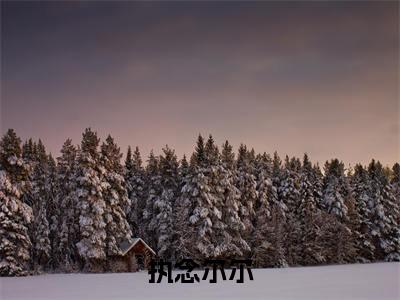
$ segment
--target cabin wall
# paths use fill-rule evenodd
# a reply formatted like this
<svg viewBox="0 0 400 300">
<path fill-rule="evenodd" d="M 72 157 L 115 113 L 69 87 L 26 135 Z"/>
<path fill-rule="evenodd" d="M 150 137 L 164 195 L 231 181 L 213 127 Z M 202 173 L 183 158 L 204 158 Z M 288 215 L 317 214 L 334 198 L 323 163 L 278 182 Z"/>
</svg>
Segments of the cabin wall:
<svg viewBox="0 0 400 300">
<path fill-rule="evenodd" d="M 113 256 L 108 258 L 106 271 L 111 272 L 134 272 L 138 271 L 138 266 L 135 255 L 143 255 L 144 261 L 144 266 L 146 270 L 149 266 L 151 260 L 154 256 L 143 243 L 138 243 L 124 256 Z"/>
</svg>

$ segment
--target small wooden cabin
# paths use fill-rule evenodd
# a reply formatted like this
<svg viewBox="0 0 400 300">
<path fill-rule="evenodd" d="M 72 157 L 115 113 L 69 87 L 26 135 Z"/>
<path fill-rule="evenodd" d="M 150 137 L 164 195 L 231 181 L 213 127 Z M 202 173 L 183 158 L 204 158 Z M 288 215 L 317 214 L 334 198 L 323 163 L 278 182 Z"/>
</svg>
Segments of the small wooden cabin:
<svg viewBox="0 0 400 300">
<path fill-rule="evenodd" d="M 156 254 L 153 249 L 149 246 L 140 238 L 135 238 L 130 241 L 125 239 L 119 246 L 121 253 L 120 255 L 110 257 L 108 264 L 108 270 L 115 272 L 135 272 L 139 270 L 147 269 L 149 265 L 152 258 L 156 256 Z"/>
</svg>

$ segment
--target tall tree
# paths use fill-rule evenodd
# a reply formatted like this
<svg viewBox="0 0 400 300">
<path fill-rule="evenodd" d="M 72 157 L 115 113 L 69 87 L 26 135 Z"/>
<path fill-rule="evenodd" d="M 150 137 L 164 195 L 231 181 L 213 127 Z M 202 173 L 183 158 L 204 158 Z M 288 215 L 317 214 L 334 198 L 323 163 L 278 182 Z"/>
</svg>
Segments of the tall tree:
<svg viewBox="0 0 400 300">
<path fill-rule="evenodd" d="M 218 220 L 222 217 L 219 211 L 214 209 L 215 199 L 215 193 L 212 188 L 212 182 L 213 178 L 211 175 L 212 167 L 209 161 L 218 160 L 216 148 L 210 138 L 206 147 L 201 134 L 198 138 L 196 148 L 191 158 L 191 171 L 184 180 L 185 184 L 182 189 L 182 193 L 177 205 L 177 223 L 180 227 L 179 231 L 180 239 L 178 250 L 178 257 L 191 257 L 199 259 L 211 258 L 216 256 L 214 241 L 214 235 L 215 225 L 212 221 L 212 219 Z"/>
<path fill-rule="evenodd" d="M 48 157 L 44 146 L 41 140 L 39 140 L 37 146 L 35 156 L 35 160 L 33 168 L 32 185 L 32 192 L 34 221 L 33 226 L 32 238 L 34 241 L 34 250 L 33 254 L 34 260 L 35 269 L 49 268 L 51 256 L 50 226 L 48 218 L 48 209 L 52 194 L 52 190 L 50 184 L 50 177 Z"/>
<path fill-rule="evenodd" d="M 103 177 L 106 183 L 102 193 L 105 204 L 104 216 L 106 236 L 106 254 L 111 256 L 120 254 L 120 243 L 126 240 L 131 240 L 132 234 L 125 212 L 128 210 L 130 203 L 124 177 L 124 170 L 121 161 L 122 155 L 119 148 L 114 141 L 114 139 L 109 135 L 101 146 L 101 155 L 100 160 L 102 169 L 101 169 Z"/>
<path fill-rule="evenodd" d="M 148 163 L 146 169 L 146 184 L 147 188 L 146 193 L 146 204 L 145 208 L 143 212 L 143 218 L 144 236 L 152 247 L 156 248 L 157 243 L 156 238 L 156 232 L 157 224 L 156 217 L 154 209 L 154 204 L 159 201 L 162 193 L 161 182 L 160 168 L 159 163 L 159 158 L 154 155 L 153 151 L 151 151 L 149 156 Z"/>
<path fill-rule="evenodd" d="M 350 193 L 346 176 L 345 175 L 344 164 L 337 159 L 333 159 L 325 164 L 325 172 L 324 185 L 323 200 L 322 205 L 327 212 L 336 216 L 341 220 L 345 220 L 347 217 L 347 208 L 345 204 L 345 199 Z"/>
<path fill-rule="evenodd" d="M 23 194 L 26 192 L 29 185 L 27 182 L 28 171 L 21 157 L 21 141 L 13 130 L 9 129 L 0 142 L 0 276 L 14 276 L 27 275 L 31 258 L 31 248 L 32 246 L 29 234 L 29 227 L 33 217 L 32 210 L 29 206 L 22 201 Z"/>
<path fill-rule="evenodd" d="M 131 202 L 130 209 L 128 215 L 128 220 L 130 224 L 133 234 L 137 236 L 143 236 L 143 212 L 145 208 L 146 204 L 145 193 L 145 175 L 142 163 L 141 155 L 138 147 L 136 147 L 133 155 L 130 146 L 127 152 L 125 163 L 125 179 L 127 186 L 128 192 L 128 196 Z"/>
<path fill-rule="evenodd" d="M 240 216 L 245 226 L 243 233 L 243 235 L 246 241 L 250 242 L 252 234 L 254 230 L 255 214 L 254 206 L 257 200 L 258 195 L 257 191 L 257 187 L 256 178 L 254 175 L 254 165 L 252 164 L 251 155 L 248 151 L 245 145 L 241 144 L 238 151 L 237 166 L 237 180 L 236 187 L 240 190 L 241 194 L 240 203 L 241 203 L 240 210 Z"/>
<path fill-rule="evenodd" d="M 370 177 L 371 195 L 369 205 L 369 209 L 371 210 L 372 228 L 372 234 L 375 239 L 375 246 L 377 250 L 377 259 L 382 259 L 398 261 L 400 260 L 400 230 L 396 221 L 399 211 L 398 207 L 391 188 L 388 177 L 385 173 L 384 169 L 380 163 L 372 160 L 368 167 L 369 179 Z"/>
<path fill-rule="evenodd" d="M 3 137 L 0 142 L 0 164 L 3 170 L 7 172 L 7 175 L 11 182 L 18 185 L 22 192 L 25 192 L 30 189 L 28 180 L 29 170 L 23 160 L 22 157 L 21 139 L 18 137 L 13 129 L 9 129 Z"/>
<path fill-rule="evenodd" d="M 371 211 L 368 204 L 371 203 L 371 188 L 367 171 L 361 164 L 357 164 L 354 169 L 354 173 L 351 178 L 352 191 L 355 205 L 356 214 L 351 217 L 353 225 L 352 230 L 355 236 L 355 246 L 357 250 L 357 259 L 363 262 L 374 261 L 374 256 L 375 248 L 373 240 L 372 232 Z"/>
<path fill-rule="evenodd" d="M 59 219 L 59 235 L 55 250 L 57 262 L 58 266 L 63 270 L 70 271 L 78 269 L 78 252 L 76 246 L 79 236 L 79 214 L 78 203 L 76 195 L 77 181 L 75 177 L 77 170 L 77 149 L 72 143 L 72 139 L 67 139 L 63 145 L 61 151 L 61 155 L 57 159 L 57 171 L 56 175 L 57 189 L 56 200 L 62 213 Z"/>
<path fill-rule="evenodd" d="M 162 191 L 159 199 L 153 203 L 153 208 L 156 238 L 156 247 L 158 255 L 166 259 L 171 260 L 175 255 L 175 254 L 172 248 L 173 236 L 174 217 L 175 201 L 179 194 L 178 162 L 174 150 L 166 146 L 163 150 L 163 155 L 160 156 L 159 168 L 161 177 L 161 183 Z"/>
<path fill-rule="evenodd" d="M 216 229 L 214 232 L 214 239 L 215 251 L 218 256 L 225 259 L 230 258 L 246 257 L 250 252 L 250 246 L 241 233 L 245 229 L 245 225 L 240 216 L 240 210 L 241 206 L 240 197 L 240 190 L 234 185 L 237 181 L 237 175 L 235 161 L 235 156 L 231 146 L 227 140 L 222 146 L 221 159 L 217 161 L 214 182 L 215 191 L 214 216 L 215 221 L 213 222 Z"/>
<path fill-rule="evenodd" d="M 11 181 L 8 177 L 5 171 L 0 169 L 0 276 L 14 276 L 27 275 L 29 270 L 31 243 L 29 235 L 28 228 L 32 218 L 32 211 L 30 207 L 21 201 L 21 192 Z"/>
<path fill-rule="evenodd" d="M 400 165 L 399 163 L 395 163 L 392 168 L 392 174 L 391 183 L 393 191 L 393 194 L 394 196 L 398 207 L 400 207 Z M 397 223 L 400 224 L 400 214 L 397 219 Z"/>
<path fill-rule="evenodd" d="M 109 185 L 104 180 L 104 170 L 100 169 L 98 148 L 99 140 L 97 133 L 88 128 L 84 132 L 79 153 L 77 158 L 76 179 L 76 189 L 79 213 L 79 241 L 77 245 L 78 252 L 85 265 L 85 269 L 91 271 L 102 270 L 102 264 L 106 257 L 106 224 L 104 220 L 104 215 L 106 207 L 103 193 Z"/>
</svg>

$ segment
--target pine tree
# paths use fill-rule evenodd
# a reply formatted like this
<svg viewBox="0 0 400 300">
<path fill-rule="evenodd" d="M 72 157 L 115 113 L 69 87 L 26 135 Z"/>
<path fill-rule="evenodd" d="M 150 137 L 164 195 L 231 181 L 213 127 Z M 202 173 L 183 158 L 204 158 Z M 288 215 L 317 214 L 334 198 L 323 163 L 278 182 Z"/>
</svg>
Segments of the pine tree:
<svg viewBox="0 0 400 300">
<path fill-rule="evenodd" d="M 77 149 L 72 143 L 71 139 L 67 139 L 63 145 L 61 151 L 61 156 L 57 158 L 57 170 L 56 175 L 57 189 L 56 198 L 61 212 L 59 220 L 59 235 L 55 249 L 55 256 L 58 266 L 67 271 L 75 270 L 79 267 L 78 264 L 79 260 L 76 246 L 79 236 L 79 215 L 78 204 L 76 196 L 76 192 L 77 182 L 75 178 L 77 165 Z"/>
<path fill-rule="evenodd" d="M 189 173 L 190 171 L 190 167 L 189 163 L 188 163 L 185 155 L 183 155 L 183 157 L 180 162 L 179 167 L 179 171 L 178 169 L 180 181 L 180 187 L 183 187 L 183 181 L 182 179 L 186 177 Z"/>
<path fill-rule="evenodd" d="M 57 197 L 58 186 L 57 179 L 57 165 L 55 160 L 51 154 L 49 154 L 47 159 L 48 163 L 47 181 L 48 189 L 47 216 L 50 231 L 49 236 L 51 248 L 50 258 L 51 268 L 59 265 L 58 258 L 56 253 L 56 249 L 59 243 L 60 239 L 59 233 L 61 216 L 61 212 L 59 209 L 59 203 Z"/>
<path fill-rule="evenodd" d="M 350 193 L 348 185 L 347 180 L 344 173 L 344 164 L 337 159 L 335 159 L 325 163 L 325 169 L 324 188 L 323 195 L 323 199 L 322 206 L 328 213 L 336 215 L 340 220 L 345 220 L 347 217 L 347 208 L 345 204 L 345 199 Z"/>
<path fill-rule="evenodd" d="M 106 254 L 110 256 L 120 254 L 119 244 L 126 240 L 131 240 L 132 234 L 125 213 L 130 205 L 124 177 L 124 170 L 121 161 L 122 155 L 119 148 L 115 143 L 113 138 L 109 135 L 101 146 L 101 155 L 100 159 L 104 181 L 107 183 L 102 192 L 105 204 L 104 216 L 106 236 Z"/>
<path fill-rule="evenodd" d="M 104 220 L 106 205 L 103 193 L 108 188 L 108 183 L 104 181 L 104 172 L 99 166 L 99 155 L 98 150 L 99 140 L 95 132 L 88 128 L 83 134 L 80 151 L 77 158 L 76 181 L 76 189 L 79 213 L 79 241 L 77 244 L 78 253 L 85 264 L 85 268 L 90 271 L 94 271 L 102 268 L 102 263 L 106 257 L 106 224 Z"/>
<path fill-rule="evenodd" d="M 301 251 L 299 259 L 299 263 L 302 265 L 316 265 L 325 262 L 322 252 L 322 247 L 317 243 L 317 239 L 321 238 L 323 233 L 320 229 L 322 216 L 321 217 L 321 212 L 318 207 L 318 198 L 321 192 L 315 183 L 318 179 L 317 170 L 313 168 L 307 154 L 304 154 L 302 167 L 299 176 L 299 188 L 300 204 L 298 210 L 297 218 L 299 226 L 300 243 Z"/>
<path fill-rule="evenodd" d="M 368 262 L 374 260 L 375 247 L 373 241 L 372 233 L 371 212 L 368 205 L 371 201 L 371 191 L 368 174 L 367 170 L 361 165 L 357 164 L 354 169 L 354 173 L 351 179 L 352 190 L 355 207 L 355 211 L 350 219 L 353 223 L 352 230 L 355 237 L 355 246 L 357 250 L 357 259 L 362 262 Z"/>
<path fill-rule="evenodd" d="M 128 215 L 128 220 L 130 224 L 133 234 L 137 236 L 143 236 L 143 212 L 145 208 L 146 203 L 145 194 L 145 177 L 144 170 L 142 166 L 141 154 L 138 147 L 135 148 L 133 155 L 130 146 L 127 152 L 125 163 L 125 180 L 127 185 L 128 191 L 128 196 L 130 200 L 131 204 L 130 209 Z"/>
<path fill-rule="evenodd" d="M 278 195 L 280 200 L 287 206 L 288 210 L 291 214 L 294 214 L 300 204 L 300 197 L 299 174 L 300 165 L 294 158 L 290 161 L 288 156 L 286 156 L 285 161 L 285 165 L 282 171 L 280 179 L 280 184 L 278 190 Z"/>
<path fill-rule="evenodd" d="M 376 255 L 377 259 L 383 259 L 391 261 L 400 261 L 400 230 L 396 221 L 397 217 L 399 213 L 399 209 L 396 202 L 388 179 L 381 164 L 372 160 L 368 167 L 371 190 L 372 194 L 370 198 L 369 209 L 371 210 L 372 220 L 372 234 L 375 239 L 375 246 L 377 250 Z"/>
<path fill-rule="evenodd" d="M 50 200 L 52 196 L 52 191 L 49 182 L 50 178 L 48 157 L 44 146 L 41 140 L 39 140 L 36 149 L 32 180 L 32 189 L 31 193 L 33 201 L 33 210 L 34 220 L 32 228 L 32 239 L 34 242 L 33 256 L 35 269 L 41 270 L 42 268 L 47 269 L 49 266 L 49 261 L 51 258 L 51 242 L 49 237 L 50 233 L 50 227 L 48 217 L 48 209 Z"/>
<path fill-rule="evenodd" d="M 255 222 L 255 233 L 253 236 L 252 247 L 256 247 L 262 243 L 267 237 L 262 234 L 263 232 L 262 228 L 267 225 L 267 223 L 271 216 L 271 210 L 273 201 L 272 199 L 277 192 L 276 188 L 274 187 L 271 179 L 272 175 L 272 161 L 270 157 L 265 153 L 262 155 L 258 155 L 256 158 L 255 170 L 256 174 L 257 188 L 257 200 L 255 204 L 256 217 Z"/>
<path fill-rule="evenodd" d="M 217 161 L 214 176 L 215 198 L 214 209 L 214 220 L 213 225 L 216 229 L 214 232 L 214 236 L 215 255 L 222 258 L 227 259 L 246 257 L 251 250 L 249 244 L 242 235 L 242 231 L 245 229 L 245 225 L 240 217 L 240 192 L 235 185 L 237 179 L 237 175 L 235 163 L 235 156 L 231 146 L 227 140 L 222 146 L 221 159 Z"/>
<path fill-rule="evenodd" d="M 27 275 L 31 258 L 31 248 L 32 246 L 29 234 L 29 227 L 33 217 L 31 208 L 22 201 L 23 195 L 29 188 L 28 175 L 28 169 L 22 158 L 21 141 L 13 130 L 9 129 L 0 142 L 0 276 L 16 276 Z"/>
<path fill-rule="evenodd" d="M 3 137 L 0 142 L 0 165 L 7 175 L 9 179 L 12 183 L 17 185 L 21 192 L 25 194 L 30 189 L 29 180 L 29 168 L 24 162 L 22 158 L 21 139 L 18 137 L 13 129 L 9 129 Z"/>
<path fill-rule="evenodd" d="M 143 218 L 144 236 L 148 242 L 152 246 L 150 247 L 156 248 L 157 243 L 156 238 L 156 229 L 157 225 L 156 216 L 154 210 L 154 204 L 158 201 L 160 201 L 162 191 L 161 186 L 161 180 L 159 164 L 159 158 L 154 155 L 153 151 L 151 151 L 149 156 L 148 163 L 146 169 L 146 183 L 147 189 L 146 194 L 147 198 L 146 201 L 146 205 L 143 212 Z"/>
<path fill-rule="evenodd" d="M 257 186 L 256 179 L 254 175 L 254 165 L 252 164 L 251 155 L 248 151 L 245 145 L 241 144 L 238 151 L 237 168 L 238 175 L 237 176 L 237 181 L 236 185 L 241 193 L 240 204 L 241 202 L 240 211 L 240 216 L 245 226 L 243 233 L 243 237 L 250 243 L 252 234 L 254 230 L 255 214 L 254 206 L 257 200 L 258 195 L 257 190 Z"/>
<path fill-rule="evenodd" d="M 174 151 L 167 146 L 163 150 L 163 155 L 160 156 L 159 167 L 161 178 L 161 185 L 162 189 L 160 197 L 154 204 L 153 208 L 154 220 L 156 224 L 155 228 L 156 238 L 156 246 L 158 256 L 168 260 L 171 260 L 175 255 L 172 248 L 173 236 L 174 214 L 173 210 L 175 207 L 175 201 L 178 196 L 179 187 L 178 168 L 178 162 Z"/>
<path fill-rule="evenodd" d="M 285 204 L 279 196 L 278 192 L 280 188 L 281 184 L 281 178 L 283 173 L 282 162 L 277 152 L 275 150 L 273 158 L 272 173 L 272 183 L 274 188 L 272 194 L 271 192 L 270 201 L 272 205 L 273 206 L 278 207 L 281 212 L 276 214 L 280 214 L 284 215 L 288 212 L 288 208 L 286 204 Z"/>
<path fill-rule="evenodd" d="M 198 137 L 196 149 L 191 158 L 191 171 L 184 180 L 185 184 L 182 189 L 181 196 L 177 204 L 177 225 L 181 227 L 178 233 L 179 237 L 178 257 L 189 257 L 197 259 L 212 258 L 216 256 L 214 241 L 214 225 L 211 219 L 221 219 L 220 211 L 214 210 L 215 196 L 211 183 L 213 178 L 210 173 L 213 169 L 209 161 L 218 159 L 217 152 L 215 147 L 209 139 L 208 143 L 207 150 L 201 135 Z"/>
<path fill-rule="evenodd" d="M 400 165 L 399 163 L 395 163 L 392 168 L 392 174 L 391 183 L 394 197 L 396 201 L 398 207 L 400 207 Z M 399 225 L 400 223 L 400 214 L 396 220 Z"/>
<path fill-rule="evenodd" d="M 271 217 L 264 226 L 258 228 L 259 234 L 267 238 L 260 240 L 258 244 L 254 247 L 252 257 L 255 267 L 288 267 L 289 265 L 286 255 L 287 255 L 285 247 L 285 232 L 287 232 L 285 227 L 286 219 L 284 212 L 280 206 L 273 206 L 271 209 Z"/>
<path fill-rule="evenodd" d="M 0 276 L 19 276 L 28 274 L 29 264 L 31 259 L 30 255 L 31 243 L 29 235 L 28 228 L 32 218 L 32 211 L 30 207 L 21 201 L 21 192 L 11 181 L 8 177 L 5 171 L 0 168 Z"/>
</svg>

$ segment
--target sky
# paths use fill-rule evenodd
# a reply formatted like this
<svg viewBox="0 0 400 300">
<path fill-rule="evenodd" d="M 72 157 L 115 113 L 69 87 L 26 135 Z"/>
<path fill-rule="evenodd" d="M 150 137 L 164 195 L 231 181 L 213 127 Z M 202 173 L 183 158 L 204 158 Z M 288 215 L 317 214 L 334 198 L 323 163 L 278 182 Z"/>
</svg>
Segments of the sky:
<svg viewBox="0 0 400 300">
<path fill-rule="evenodd" d="M 241 142 L 257 151 L 302 156 L 306 151 L 313 160 L 321 162 L 336 156 L 347 164 L 368 163 L 372 157 L 390 165 L 400 160 L 399 49 L 399 1 L 318 2 L 309 1 L 299 2 L 165 2 L 39 1 L 33 2 L 1 1 L 1 95 L 0 134 L 13 127 L 22 138 L 41 138 L 53 154 L 58 155 L 63 142 L 70 136 L 77 145 L 86 126 L 95 129 L 103 139 L 110 133 L 125 152 L 128 145 L 139 146 L 144 156 L 152 149 L 157 153 L 167 144 L 175 149 L 178 155 L 191 154 L 198 134 L 211 134 L 220 146 L 227 138 L 236 150 Z"/>
</svg>

